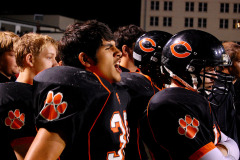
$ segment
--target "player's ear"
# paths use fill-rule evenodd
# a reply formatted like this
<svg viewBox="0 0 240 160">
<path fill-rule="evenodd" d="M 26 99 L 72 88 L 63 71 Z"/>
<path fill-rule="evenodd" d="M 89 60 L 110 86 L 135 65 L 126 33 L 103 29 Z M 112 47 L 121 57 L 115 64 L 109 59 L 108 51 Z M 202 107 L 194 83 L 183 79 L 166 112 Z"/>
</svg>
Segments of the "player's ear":
<svg viewBox="0 0 240 160">
<path fill-rule="evenodd" d="M 122 48 L 122 55 L 125 56 L 128 54 L 129 50 L 128 46 L 127 45 L 123 45 Z"/>
<path fill-rule="evenodd" d="M 33 54 L 32 53 L 28 53 L 25 58 L 26 62 L 29 66 L 33 67 Z"/>
<path fill-rule="evenodd" d="M 78 57 L 80 62 L 81 62 L 81 64 L 87 68 L 89 68 L 91 66 L 90 59 L 84 52 L 81 52 Z"/>
</svg>

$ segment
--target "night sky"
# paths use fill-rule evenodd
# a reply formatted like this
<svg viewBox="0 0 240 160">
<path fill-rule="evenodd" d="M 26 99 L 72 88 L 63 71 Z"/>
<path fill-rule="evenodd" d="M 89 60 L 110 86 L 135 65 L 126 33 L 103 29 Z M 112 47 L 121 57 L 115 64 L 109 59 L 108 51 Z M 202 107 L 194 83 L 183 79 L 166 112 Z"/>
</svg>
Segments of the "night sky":
<svg viewBox="0 0 240 160">
<path fill-rule="evenodd" d="M 18 1 L 4 0 L 4 2 L 1 2 L 0 13 L 1 15 L 6 14 L 57 14 L 77 19 L 82 20 L 96 19 L 105 23 L 108 24 L 111 29 L 114 30 L 123 25 L 133 24 L 140 25 L 140 16 L 141 0 L 83 0 L 75 0 L 56 1 L 48 0 L 22 1 Z"/>
</svg>

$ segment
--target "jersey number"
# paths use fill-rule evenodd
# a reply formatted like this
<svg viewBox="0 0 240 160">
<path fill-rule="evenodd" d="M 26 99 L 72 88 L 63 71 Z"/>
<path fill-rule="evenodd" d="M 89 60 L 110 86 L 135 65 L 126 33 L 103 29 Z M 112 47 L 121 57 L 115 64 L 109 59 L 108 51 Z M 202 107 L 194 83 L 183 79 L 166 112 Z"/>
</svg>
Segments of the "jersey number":
<svg viewBox="0 0 240 160">
<path fill-rule="evenodd" d="M 108 152 L 107 160 L 123 160 L 124 158 L 124 150 L 123 150 L 126 146 L 126 145 L 129 140 L 129 132 L 128 128 L 127 115 L 125 110 L 123 113 L 123 120 L 122 118 L 119 112 L 120 111 L 115 111 L 117 112 L 114 112 L 110 121 L 110 126 L 113 133 L 119 133 L 120 131 L 120 138 L 119 136 L 120 144 L 120 148 L 117 153 L 114 151 Z"/>
</svg>

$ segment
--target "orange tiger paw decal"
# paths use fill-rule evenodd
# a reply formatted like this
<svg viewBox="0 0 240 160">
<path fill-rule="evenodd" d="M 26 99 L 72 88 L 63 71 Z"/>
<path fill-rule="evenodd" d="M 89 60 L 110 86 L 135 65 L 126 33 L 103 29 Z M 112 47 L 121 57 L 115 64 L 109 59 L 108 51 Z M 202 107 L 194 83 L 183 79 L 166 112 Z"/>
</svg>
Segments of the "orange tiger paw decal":
<svg viewBox="0 0 240 160">
<path fill-rule="evenodd" d="M 195 137 L 199 130 L 198 127 L 200 124 L 200 122 L 195 118 L 192 119 L 190 115 L 186 115 L 185 118 L 185 120 L 182 118 L 179 119 L 179 124 L 180 126 L 178 128 L 178 132 L 180 135 L 184 135 L 188 138 L 193 139 Z"/>
<path fill-rule="evenodd" d="M 11 109 L 8 113 L 8 117 L 6 118 L 5 119 L 5 124 L 6 126 L 10 126 L 11 129 L 21 129 L 22 127 L 23 126 L 24 126 L 25 119 L 25 115 L 24 113 L 20 114 L 20 110 L 18 109 L 17 109 L 13 112 Z"/>
<path fill-rule="evenodd" d="M 63 94 L 59 92 L 58 93 L 54 95 L 53 92 L 54 91 L 49 91 L 47 97 L 45 101 L 44 106 L 40 113 L 40 115 L 44 118 L 49 121 L 51 121 L 55 120 L 59 118 L 60 114 L 62 114 L 66 111 L 67 107 L 67 102 L 62 102 L 63 96 Z"/>
</svg>

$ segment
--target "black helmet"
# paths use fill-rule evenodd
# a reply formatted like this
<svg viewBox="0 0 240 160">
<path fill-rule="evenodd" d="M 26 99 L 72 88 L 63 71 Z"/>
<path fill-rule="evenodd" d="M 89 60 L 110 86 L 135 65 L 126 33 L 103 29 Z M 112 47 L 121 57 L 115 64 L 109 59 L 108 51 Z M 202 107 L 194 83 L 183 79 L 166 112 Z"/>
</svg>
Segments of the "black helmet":
<svg viewBox="0 0 240 160">
<path fill-rule="evenodd" d="M 170 38 L 171 38 L 172 34 L 163 31 L 153 30 L 155 31 L 151 31 L 147 32 L 140 37 L 138 39 L 136 42 L 133 53 L 134 62 L 137 67 L 141 70 L 141 72 L 151 77 L 153 81 L 157 81 L 160 75 L 161 56 L 162 50 L 164 46 Z"/>
<path fill-rule="evenodd" d="M 163 70 L 170 75 L 173 79 L 178 80 L 182 84 L 187 87 L 197 90 L 201 82 L 204 87 L 204 82 L 202 82 L 200 77 L 201 75 L 203 78 L 208 77 L 204 74 L 212 75 L 214 74 L 205 72 L 205 67 L 227 66 L 232 64 L 224 49 L 221 42 L 214 36 L 208 33 L 203 31 L 190 29 L 191 30 L 186 30 L 179 32 L 173 36 L 167 43 L 163 49 L 162 60 Z M 201 69 L 204 69 L 204 73 L 200 75 Z M 215 73 L 214 76 L 218 76 Z M 198 86 L 194 85 L 197 84 Z"/>
</svg>

